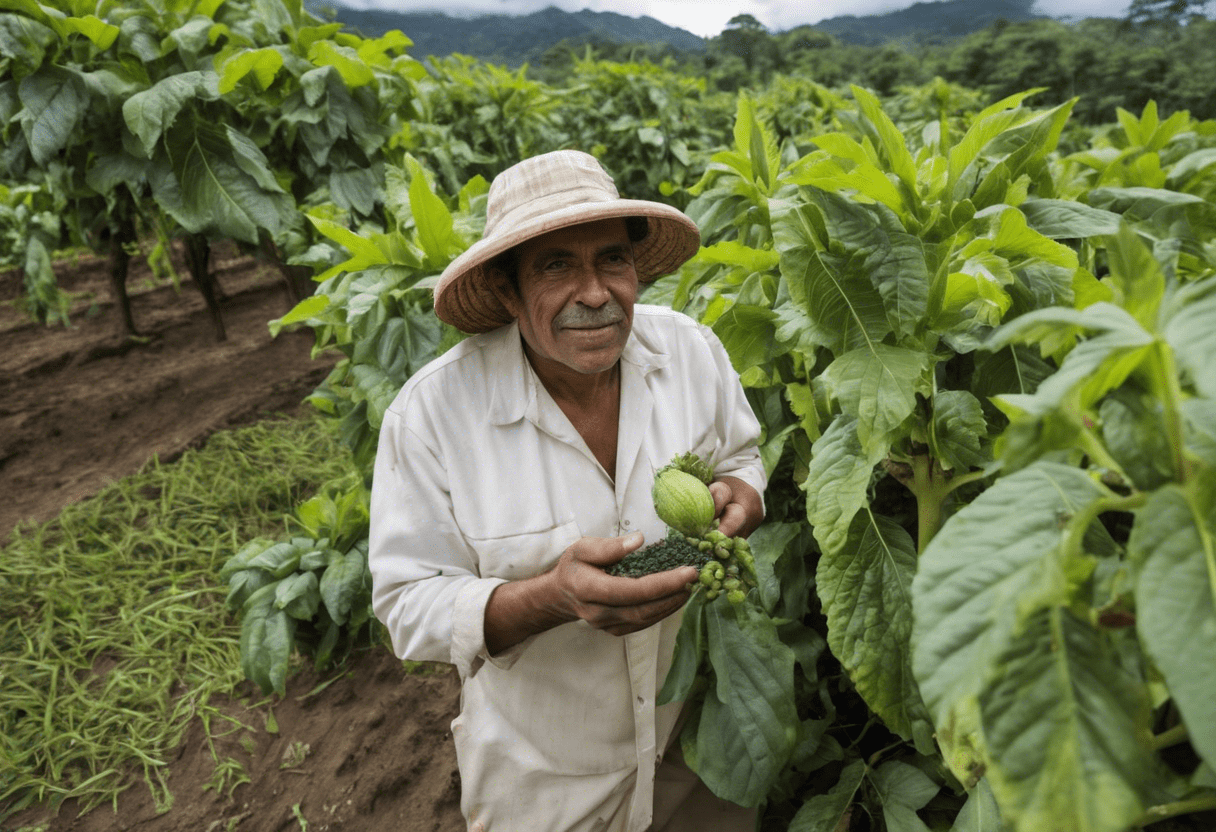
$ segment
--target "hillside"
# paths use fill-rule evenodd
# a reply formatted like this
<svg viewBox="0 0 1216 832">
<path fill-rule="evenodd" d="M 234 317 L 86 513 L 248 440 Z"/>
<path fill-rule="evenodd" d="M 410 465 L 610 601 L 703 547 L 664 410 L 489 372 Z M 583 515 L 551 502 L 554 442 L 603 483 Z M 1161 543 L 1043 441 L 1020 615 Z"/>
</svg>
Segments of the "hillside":
<svg viewBox="0 0 1216 832">
<path fill-rule="evenodd" d="M 815 29 L 829 34 L 844 42 L 862 45 L 879 45 L 890 40 L 912 39 L 924 42 L 940 42 L 958 37 L 986 28 L 1000 20 L 1012 22 L 1049 18 L 1033 11 L 1037 0 L 942 0 L 938 2 L 919 2 L 907 8 L 879 15 L 858 16 L 848 15 L 825 19 L 813 25 Z"/>
<path fill-rule="evenodd" d="M 682 29 L 672 27 L 650 17 L 633 17 L 611 12 L 565 12 L 553 6 L 524 16 L 486 15 L 470 18 L 453 17 L 439 12 L 404 12 L 350 9 L 337 3 L 308 3 L 310 11 L 323 17 L 331 17 L 368 36 L 377 36 L 395 28 L 404 31 L 414 42 L 413 54 L 418 57 L 447 55 L 456 52 L 511 65 L 537 60 L 544 52 L 558 42 L 664 43 L 683 51 L 701 52 L 706 47 L 703 39 Z"/>
</svg>

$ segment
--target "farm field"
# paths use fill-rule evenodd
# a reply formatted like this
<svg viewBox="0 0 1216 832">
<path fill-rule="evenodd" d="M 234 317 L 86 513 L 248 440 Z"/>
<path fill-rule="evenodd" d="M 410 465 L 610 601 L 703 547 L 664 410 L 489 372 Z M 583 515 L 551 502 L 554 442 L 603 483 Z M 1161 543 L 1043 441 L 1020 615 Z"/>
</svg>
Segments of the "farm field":
<svg viewBox="0 0 1216 832">
<path fill-rule="evenodd" d="M 0 310 L 0 494 L 0 539 L 8 540 L 17 522 L 52 519 L 64 507 L 137 470 L 155 455 L 167 462 L 219 431 L 277 415 L 305 413 L 301 401 L 327 373 L 333 359 L 310 359 L 311 333 L 283 333 L 271 340 L 265 323 L 286 309 L 285 293 L 274 272 L 253 260 L 221 251 L 214 266 L 228 299 L 222 303 L 229 340 L 217 344 L 203 302 L 190 284 L 153 286 L 148 274 L 135 269 L 131 281 L 135 319 L 149 341 L 121 346 L 110 304 L 105 260 L 88 257 L 56 264 L 62 286 L 77 298 L 71 328 L 46 328 L 26 321 L 7 304 Z M 166 812 L 137 774 L 113 807 L 104 804 L 78 817 L 79 803 L 68 799 L 56 816 L 45 806 L 27 809 L 0 823 L 0 829 L 90 832 L 109 830 L 303 829 L 301 818 L 314 829 L 398 829 L 404 817 L 415 830 L 460 829 L 455 761 L 447 726 L 455 712 L 457 691 L 454 675 L 437 671 L 407 675 L 387 650 L 371 649 L 323 676 L 306 667 L 291 676 L 286 695 L 267 700 L 247 681 L 230 696 L 209 704 L 250 728 L 232 730 L 212 718 L 214 758 L 201 719 L 193 720 L 179 748 L 168 756 L 166 784 L 173 801 Z M 237 760 L 253 782 L 236 785 L 233 777 L 216 791 L 217 758 Z M 12 275 L 0 276 L 0 293 L 13 297 Z M 234 636 L 240 624 L 231 616 Z"/>
</svg>

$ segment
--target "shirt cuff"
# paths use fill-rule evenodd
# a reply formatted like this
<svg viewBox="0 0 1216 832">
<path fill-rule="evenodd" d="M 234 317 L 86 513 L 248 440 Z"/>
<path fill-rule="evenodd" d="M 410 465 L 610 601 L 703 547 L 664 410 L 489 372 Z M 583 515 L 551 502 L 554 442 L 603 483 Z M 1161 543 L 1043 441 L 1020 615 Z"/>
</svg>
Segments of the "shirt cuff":
<svg viewBox="0 0 1216 832">
<path fill-rule="evenodd" d="M 484 627 L 485 611 L 490 596 L 496 588 L 508 580 L 498 578 L 488 578 L 473 581 L 458 594 L 454 607 L 452 637 L 452 662 L 456 667 L 462 680 L 472 678 L 486 661 L 503 670 L 509 670 L 536 636 L 531 636 L 496 655 L 490 655 L 486 644 Z"/>
</svg>

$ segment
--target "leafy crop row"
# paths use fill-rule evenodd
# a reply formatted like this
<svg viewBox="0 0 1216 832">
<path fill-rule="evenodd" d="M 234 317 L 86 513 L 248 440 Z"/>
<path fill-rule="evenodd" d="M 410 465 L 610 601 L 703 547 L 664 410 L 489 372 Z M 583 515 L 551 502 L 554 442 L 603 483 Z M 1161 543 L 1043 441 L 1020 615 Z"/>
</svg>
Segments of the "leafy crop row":
<svg viewBox="0 0 1216 832">
<path fill-rule="evenodd" d="M 1075 101 L 1039 111 L 1026 91 L 989 105 L 942 81 L 882 103 L 865 89 L 828 90 L 806 79 L 786 79 L 759 93 L 725 100 L 653 67 L 583 61 L 572 88 L 556 90 L 517 74 L 452 57 L 423 74 L 398 35 L 371 42 L 310 21 L 296 5 L 267 1 L 120 14 L 112 7 L 65 17 L 29 2 L 5 4 L 4 25 L 38 33 L 0 67 L 0 127 L 13 142 L 4 162 L 80 179 L 110 224 L 125 199 L 197 237 L 273 243 L 283 257 L 316 271 L 317 290 L 271 328 L 305 324 L 342 359 L 310 401 L 337 420 L 362 476 L 333 483 L 297 509 L 290 538 L 252 540 L 225 567 L 230 603 L 241 612 L 245 672 L 266 690 L 282 690 L 293 649 L 327 660 L 373 628 L 365 567 L 366 488 L 382 414 L 408 376 L 461 337 L 432 316 L 430 290 L 442 268 L 481 234 L 488 179 L 523 156 L 567 145 L 596 151 L 630 196 L 669 199 L 699 222 L 705 247 L 681 271 L 650 286 L 643 300 L 671 305 L 710 325 L 725 344 L 762 422 L 770 521 L 752 537 L 762 608 L 691 615 L 667 694 L 681 693 L 699 713 L 682 736 L 686 759 L 717 792 L 745 804 L 765 802 L 769 824 L 823 830 L 862 812 L 889 830 L 992 829 L 995 806 L 1011 828 L 1111 832 L 1216 805 L 1216 721 L 1209 692 L 1216 660 L 1216 381 L 1216 276 L 1216 125 L 1148 109 L 1090 133 L 1068 123 Z M 109 143 L 82 139 L 83 108 L 65 128 L 34 95 L 55 81 L 62 96 L 111 82 Z M 748 691 L 712 684 L 697 656 L 708 643 L 714 668 Z M 142 38 L 148 20 L 163 21 L 164 38 Z"/>
</svg>

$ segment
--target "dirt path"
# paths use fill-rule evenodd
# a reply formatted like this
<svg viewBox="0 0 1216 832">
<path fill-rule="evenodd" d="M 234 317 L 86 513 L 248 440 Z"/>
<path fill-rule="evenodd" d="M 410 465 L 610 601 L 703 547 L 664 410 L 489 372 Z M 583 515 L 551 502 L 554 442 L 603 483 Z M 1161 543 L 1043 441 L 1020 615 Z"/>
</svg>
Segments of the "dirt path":
<svg viewBox="0 0 1216 832">
<path fill-rule="evenodd" d="M 51 519 L 61 508 L 138 469 L 154 455 L 170 460 L 217 430 L 257 420 L 269 413 L 292 412 L 327 374 L 334 359 L 311 360 L 312 332 L 285 333 L 272 340 L 266 324 L 289 308 L 285 288 L 273 268 L 221 249 L 212 261 L 226 297 L 222 305 L 229 340 L 218 343 L 201 297 L 192 286 L 154 285 L 143 261 L 132 261 L 133 315 L 147 342 L 123 341 L 119 336 L 104 259 L 87 257 L 57 267 L 61 287 L 77 295 L 70 328 L 46 328 L 29 322 L 9 303 L 0 307 L 0 545 L 18 523 Z M 454 753 L 448 728 L 457 708 L 458 685 L 453 672 L 439 667 L 426 674 L 408 674 L 385 649 L 358 654 L 337 674 L 323 679 L 307 668 L 290 679 L 286 697 L 267 700 L 249 684 L 218 706 L 242 724 L 215 743 L 216 754 L 230 775 L 222 779 L 199 722 L 195 721 L 168 767 L 172 806 L 161 812 L 141 781 L 120 795 L 116 812 L 107 805 L 79 817 L 71 800 L 56 814 L 44 808 L 28 809 L 2 824 L 5 830 L 28 826 L 48 832 L 234 832 L 353 830 L 361 832 L 456 832 L 462 828 Z M 0 273 L 0 303 L 18 296 L 17 275 Z M 267 711 L 273 711 L 277 733 L 267 730 Z"/>
</svg>

